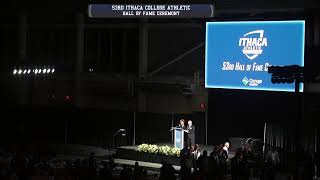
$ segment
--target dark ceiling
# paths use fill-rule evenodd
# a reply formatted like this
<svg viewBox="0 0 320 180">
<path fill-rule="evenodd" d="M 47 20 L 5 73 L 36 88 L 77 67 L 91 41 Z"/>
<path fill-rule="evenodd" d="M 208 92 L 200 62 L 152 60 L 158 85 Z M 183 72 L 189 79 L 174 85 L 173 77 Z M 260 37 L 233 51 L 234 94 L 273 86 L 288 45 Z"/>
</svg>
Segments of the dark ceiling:
<svg viewBox="0 0 320 180">
<path fill-rule="evenodd" d="M 59 14 L 73 12 L 83 12 L 86 8 L 89 3 L 115 3 L 119 4 L 138 3 L 158 3 L 156 4 L 173 3 L 171 4 L 177 3 L 181 4 L 188 3 L 188 4 L 193 3 L 211 3 L 215 4 L 217 10 L 225 10 L 266 9 L 279 9 L 296 8 L 300 8 L 315 9 L 320 7 L 317 0 L 267 0 L 269 1 L 261 0 L 216 0 L 212 1 L 204 0 L 181 0 L 177 1 L 171 0 L 151 0 L 147 1 L 143 0 L 129 0 L 125 1 L 105 0 L 45 0 L 30 0 L 26 1 L 18 0 L 11 0 L 6 2 L 2 2 L 1 6 L 2 12 L 9 12 L 12 14 L 23 12 L 32 13 L 38 13 Z"/>
</svg>

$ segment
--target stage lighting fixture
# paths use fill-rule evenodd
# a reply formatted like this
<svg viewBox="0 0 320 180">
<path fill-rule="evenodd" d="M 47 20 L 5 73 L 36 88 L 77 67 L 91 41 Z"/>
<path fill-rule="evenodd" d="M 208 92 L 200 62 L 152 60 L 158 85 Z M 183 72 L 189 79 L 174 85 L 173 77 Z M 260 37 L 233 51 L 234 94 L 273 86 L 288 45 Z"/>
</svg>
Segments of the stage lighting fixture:
<svg viewBox="0 0 320 180">
<path fill-rule="evenodd" d="M 43 66 L 39 68 L 38 66 L 38 68 L 35 66 L 31 66 L 31 65 L 29 66 L 20 66 L 20 68 L 13 68 L 12 74 L 15 75 L 24 75 L 32 73 L 37 74 L 45 74 L 54 73 L 56 69 L 48 67 L 44 66 Z"/>
<path fill-rule="evenodd" d="M 181 88 L 181 93 L 186 96 L 188 96 L 192 95 L 194 90 L 194 86 L 192 85 L 183 85 Z"/>
<path fill-rule="evenodd" d="M 268 73 L 272 74 L 271 81 L 273 84 L 284 83 L 294 83 L 295 80 L 301 82 L 305 81 L 304 80 L 303 67 L 301 67 L 296 65 L 293 65 L 289 66 L 272 66 L 268 68 Z"/>
<path fill-rule="evenodd" d="M 118 129 L 120 130 L 118 131 L 119 133 L 120 131 L 122 136 L 126 136 L 126 130 L 124 129 Z"/>
</svg>

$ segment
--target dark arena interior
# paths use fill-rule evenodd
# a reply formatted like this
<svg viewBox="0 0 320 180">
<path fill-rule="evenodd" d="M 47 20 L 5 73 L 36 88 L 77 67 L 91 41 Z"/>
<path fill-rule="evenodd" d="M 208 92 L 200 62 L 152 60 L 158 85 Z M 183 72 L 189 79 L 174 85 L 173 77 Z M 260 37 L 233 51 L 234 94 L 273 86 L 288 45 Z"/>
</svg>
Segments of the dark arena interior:
<svg viewBox="0 0 320 180">
<path fill-rule="evenodd" d="M 112 179 L 135 180 L 232 180 L 320 180 L 320 158 L 319 154 L 320 136 L 320 7 L 318 0 L 211 0 L 184 0 L 178 1 L 160 0 L 140 1 L 132 0 L 24 0 L 9 0 L 0 3 L 0 71 L 1 75 L 0 148 L 0 180 L 103 180 Z"/>
</svg>

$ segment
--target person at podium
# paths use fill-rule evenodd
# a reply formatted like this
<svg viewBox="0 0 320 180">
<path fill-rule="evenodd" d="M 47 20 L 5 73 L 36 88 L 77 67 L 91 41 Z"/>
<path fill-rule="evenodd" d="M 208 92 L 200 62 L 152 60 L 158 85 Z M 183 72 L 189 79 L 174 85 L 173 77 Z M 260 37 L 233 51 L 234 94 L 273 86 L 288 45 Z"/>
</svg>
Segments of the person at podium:
<svg viewBox="0 0 320 180">
<path fill-rule="evenodd" d="M 184 119 L 180 119 L 179 125 L 176 127 L 181 128 L 184 130 L 186 129 L 185 122 L 185 120 Z"/>
<path fill-rule="evenodd" d="M 188 139 L 187 135 L 188 137 L 188 135 L 186 131 L 185 131 L 187 128 L 185 125 L 185 120 L 184 119 L 180 119 L 179 125 L 176 127 L 181 128 L 183 129 L 181 130 L 184 130 L 184 142 L 189 142 Z"/>
<path fill-rule="evenodd" d="M 188 125 L 185 131 L 187 134 L 188 139 L 188 143 L 190 146 L 194 146 L 195 144 L 195 126 L 193 125 L 191 120 L 188 120 Z"/>
</svg>

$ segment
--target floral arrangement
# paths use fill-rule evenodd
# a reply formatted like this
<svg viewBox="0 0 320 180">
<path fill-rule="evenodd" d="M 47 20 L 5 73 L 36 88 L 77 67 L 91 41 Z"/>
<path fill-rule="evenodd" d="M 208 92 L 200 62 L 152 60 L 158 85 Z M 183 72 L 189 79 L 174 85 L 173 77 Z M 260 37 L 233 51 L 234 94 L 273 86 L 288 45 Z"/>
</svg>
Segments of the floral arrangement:
<svg viewBox="0 0 320 180">
<path fill-rule="evenodd" d="M 172 155 L 174 155 L 178 157 L 180 156 L 180 149 L 179 148 L 175 148 L 175 147 L 171 149 Z"/>
<path fill-rule="evenodd" d="M 180 155 L 180 149 L 171 147 L 166 145 L 164 146 L 160 146 L 149 144 L 142 144 L 138 146 L 138 150 L 139 152 L 143 152 L 155 154 L 160 154 L 164 155 L 175 156 L 179 157 Z"/>
</svg>

